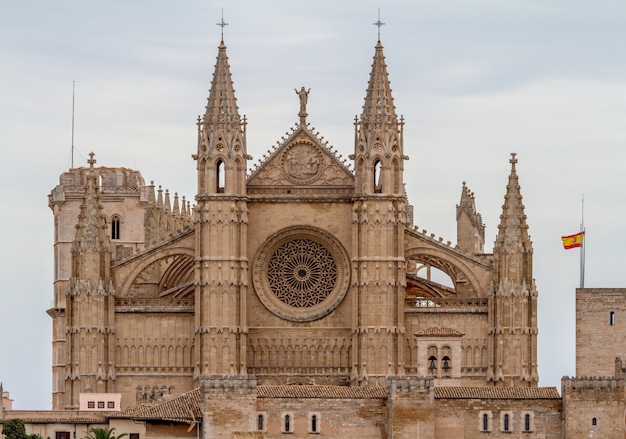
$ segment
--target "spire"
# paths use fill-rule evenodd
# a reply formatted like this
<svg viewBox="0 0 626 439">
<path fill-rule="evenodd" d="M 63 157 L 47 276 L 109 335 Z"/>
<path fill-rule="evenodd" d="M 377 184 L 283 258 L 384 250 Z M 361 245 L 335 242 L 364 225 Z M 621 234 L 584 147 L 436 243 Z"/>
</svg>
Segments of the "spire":
<svg viewBox="0 0 626 439">
<path fill-rule="evenodd" d="M 226 52 L 226 47 L 223 41 L 220 41 L 219 49 L 205 113 L 203 123 L 205 130 L 214 132 L 221 130 L 226 131 L 235 130 L 239 130 L 241 126 L 241 119 L 239 115 L 228 59 Z"/>
<path fill-rule="evenodd" d="M 204 117 L 198 120 L 198 152 L 192 156 L 197 161 L 198 183 L 198 190 L 197 195 L 236 194 L 245 193 L 246 169 L 246 161 L 252 158 L 246 154 L 246 120 L 239 115 L 225 44 L 221 40 L 218 50 L 217 60 L 215 66 Z"/>
<path fill-rule="evenodd" d="M 355 154 L 351 156 L 355 161 L 356 176 L 357 182 L 356 189 L 358 193 L 369 194 L 377 193 L 404 196 L 403 173 L 403 161 L 407 159 L 403 151 L 403 120 L 398 121 L 396 113 L 382 45 L 379 39 L 376 44 L 373 62 L 361 116 L 355 120 Z"/>
<path fill-rule="evenodd" d="M 466 186 L 466 182 L 463 183 L 460 201 L 456 208 L 457 234 L 457 244 L 459 249 L 474 254 L 484 252 L 484 239 L 485 227 L 482 221 L 482 216 L 476 210 L 474 193 Z"/>
<path fill-rule="evenodd" d="M 379 39 L 376 45 L 374 58 L 361 118 L 361 124 L 377 123 L 390 124 L 395 127 L 398 123 L 389 79 L 383 51 L 383 47 Z"/>
<path fill-rule="evenodd" d="M 511 170 L 508 180 L 502 214 L 494 247 L 494 257 L 497 262 L 496 274 L 500 280 L 507 279 L 521 283 L 525 281 L 529 286 L 532 282 L 532 243 L 529 236 L 524 209 L 516 167 L 517 162 L 516 153 L 512 153 L 510 161 L 511 165 Z"/>
<path fill-rule="evenodd" d="M 98 177 L 94 165 L 96 161 L 92 152 L 88 161 L 90 167 L 87 174 L 87 183 L 76 227 L 76 233 L 72 248 L 72 277 L 97 281 L 103 279 L 108 279 L 106 262 L 110 257 L 110 240 L 106 233 L 106 225 L 102 211 L 103 209 L 100 199 Z"/>
</svg>

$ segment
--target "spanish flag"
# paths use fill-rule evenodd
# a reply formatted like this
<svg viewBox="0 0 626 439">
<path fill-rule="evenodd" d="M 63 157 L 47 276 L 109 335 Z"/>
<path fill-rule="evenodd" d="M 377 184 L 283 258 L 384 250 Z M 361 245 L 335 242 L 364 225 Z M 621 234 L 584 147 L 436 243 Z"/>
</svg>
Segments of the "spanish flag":
<svg viewBox="0 0 626 439">
<path fill-rule="evenodd" d="M 569 249 L 582 247 L 584 235 L 586 232 L 582 231 L 576 234 L 566 236 L 562 236 L 562 240 L 564 249 Z"/>
</svg>

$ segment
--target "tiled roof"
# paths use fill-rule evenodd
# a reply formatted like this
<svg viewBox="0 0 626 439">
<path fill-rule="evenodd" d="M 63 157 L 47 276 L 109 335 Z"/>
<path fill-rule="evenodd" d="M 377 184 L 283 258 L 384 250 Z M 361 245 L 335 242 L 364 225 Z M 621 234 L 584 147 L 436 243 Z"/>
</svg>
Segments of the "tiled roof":
<svg viewBox="0 0 626 439">
<path fill-rule="evenodd" d="M 450 328 L 429 327 L 431 328 L 424 329 L 419 331 L 414 334 L 416 336 L 463 336 L 464 334 L 454 329 Z"/>
<path fill-rule="evenodd" d="M 199 387 L 189 392 L 183 394 L 177 397 L 154 406 L 143 406 L 123 412 L 129 417 L 135 419 L 160 419 L 184 422 L 191 422 L 202 418 L 202 414 L 200 409 L 201 405 L 201 397 Z"/>
<path fill-rule="evenodd" d="M 93 417 L 49 417 L 49 413 L 42 411 L 42 417 L 19 417 L 26 424 L 107 424 L 107 416 L 94 415 Z M 13 418 L 8 417 L 0 421 L 1 424 Z"/>
<path fill-rule="evenodd" d="M 385 399 L 388 397 L 386 388 L 378 387 L 370 387 L 366 386 L 360 387 L 336 386 L 324 385 L 278 385 L 274 386 L 266 385 L 261 385 L 257 387 L 257 397 L 262 398 L 321 398 L 344 399 Z"/>
<path fill-rule="evenodd" d="M 440 399 L 561 399 L 556 387 L 513 388 L 509 387 L 434 387 L 434 397 Z"/>
</svg>

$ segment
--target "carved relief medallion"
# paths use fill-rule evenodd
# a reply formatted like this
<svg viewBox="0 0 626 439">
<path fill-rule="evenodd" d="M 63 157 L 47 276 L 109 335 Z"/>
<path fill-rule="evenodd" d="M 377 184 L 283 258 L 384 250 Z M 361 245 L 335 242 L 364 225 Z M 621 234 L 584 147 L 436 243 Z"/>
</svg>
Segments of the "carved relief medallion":
<svg viewBox="0 0 626 439">
<path fill-rule="evenodd" d="M 288 146 L 283 152 L 281 158 L 281 169 L 285 177 L 294 184 L 309 184 L 315 181 L 321 176 L 324 166 L 324 157 L 322 151 L 316 146 L 310 143 L 301 142 L 297 142 Z"/>
<path fill-rule="evenodd" d="M 253 282 L 258 297 L 269 310 L 280 317 L 294 321 L 308 321 L 320 318 L 331 312 L 342 300 L 348 290 L 350 269 L 347 254 L 339 242 L 328 233 L 318 228 L 307 226 L 297 226 L 284 229 L 272 235 L 257 253 L 253 267 Z"/>
</svg>

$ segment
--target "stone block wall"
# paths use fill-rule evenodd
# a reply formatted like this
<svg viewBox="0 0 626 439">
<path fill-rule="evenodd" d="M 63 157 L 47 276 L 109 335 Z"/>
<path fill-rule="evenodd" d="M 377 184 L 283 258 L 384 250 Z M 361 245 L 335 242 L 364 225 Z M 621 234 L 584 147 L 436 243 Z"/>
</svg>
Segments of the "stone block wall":
<svg viewBox="0 0 626 439">
<path fill-rule="evenodd" d="M 507 438 L 516 437 L 550 439 L 562 439 L 561 412 L 561 399 L 550 399 L 449 399 L 435 399 L 435 412 L 434 416 L 435 434 L 435 439 L 468 439 Z M 504 417 L 507 413 L 509 417 L 509 431 L 504 431 Z M 487 415 L 488 422 L 487 431 L 483 429 L 483 415 Z M 525 415 L 529 415 L 530 429 L 525 430 Z"/>
<path fill-rule="evenodd" d="M 388 401 L 389 421 L 388 437 L 396 439 L 412 439 L 418 437 L 422 439 L 431 439 L 435 438 L 434 427 L 434 404 L 433 379 L 420 377 L 388 377 L 388 383 L 389 403 Z"/>
<path fill-rule="evenodd" d="M 563 420 L 566 438 L 582 438 L 623 439 L 625 433 L 624 416 L 625 399 L 624 392 L 624 379 L 608 378 L 573 378 L 563 377 L 562 382 Z"/>
<path fill-rule="evenodd" d="M 626 289 L 621 288 L 585 288 L 576 290 L 576 376 L 615 376 L 615 357 L 626 358 Z"/>
</svg>

